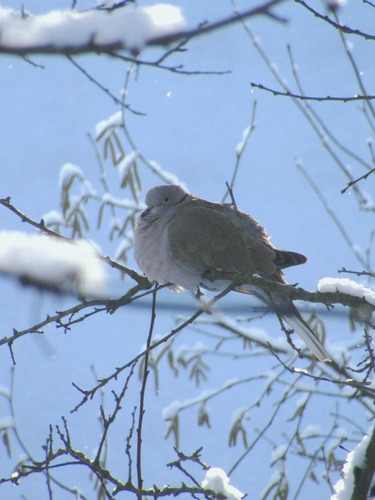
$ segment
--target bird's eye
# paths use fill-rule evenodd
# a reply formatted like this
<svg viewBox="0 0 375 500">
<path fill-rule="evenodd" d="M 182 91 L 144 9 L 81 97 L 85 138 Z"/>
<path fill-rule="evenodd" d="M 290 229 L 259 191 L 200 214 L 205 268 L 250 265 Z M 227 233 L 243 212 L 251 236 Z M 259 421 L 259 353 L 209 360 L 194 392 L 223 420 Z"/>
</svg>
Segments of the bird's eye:
<svg viewBox="0 0 375 500">
<path fill-rule="evenodd" d="M 169 197 L 165 197 L 164 200 L 164 202 L 168 202 L 169 201 Z"/>
</svg>

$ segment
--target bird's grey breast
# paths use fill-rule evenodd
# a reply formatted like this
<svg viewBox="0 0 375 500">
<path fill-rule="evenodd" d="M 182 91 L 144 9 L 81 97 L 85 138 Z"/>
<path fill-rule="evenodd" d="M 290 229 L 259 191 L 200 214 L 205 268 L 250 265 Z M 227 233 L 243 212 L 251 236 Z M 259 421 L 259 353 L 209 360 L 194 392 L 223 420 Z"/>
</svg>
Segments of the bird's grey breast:
<svg viewBox="0 0 375 500">
<path fill-rule="evenodd" d="M 139 218 L 136 225 L 134 243 L 134 256 L 139 266 L 148 278 L 161 284 L 170 283 L 176 284 L 188 289 L 194 289 L 198 284 L 199 280 L 199 276 L 185 270 L 174 260 L 170 247 L 170 243 L 168 233 L 168 226 L 175 216 L 177 210 L 182 207 L 173 206 L 161 211 L 154 208 L 150 210 L 147 209 Z"/>
</svg>

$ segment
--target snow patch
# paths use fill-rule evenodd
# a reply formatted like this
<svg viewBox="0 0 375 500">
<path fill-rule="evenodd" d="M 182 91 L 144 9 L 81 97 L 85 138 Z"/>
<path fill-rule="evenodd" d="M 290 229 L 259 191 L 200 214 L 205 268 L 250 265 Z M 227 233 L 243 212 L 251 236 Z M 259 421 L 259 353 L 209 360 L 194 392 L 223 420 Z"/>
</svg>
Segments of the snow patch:
<svg viewBox="0 0 375 500">
<path fill-rule="evenodd" d="M 15 422 L 13 417 L 11 416 L 7 416 L 0 419 L 0 430 L 5 430 L 16 427 L 15 426 Z"/>
<path fill-rule="evenodd" d="M 358 445 L 347 455 L 345 463 L 343 467 L 343 477 L 334 486 L 335 494 L 331 496 L 331 500 L 351 500 L 354 486 L 356 468 L 363 468 L 366 460 L 366 453 L 372 434 L 374 431 L 374 426 L 371 426 L 371 428 Z"/>
<path fill-rule="evenodd" d="M 50 289 L 59 293 L 77 293 L 84 296 L 101 296 L 105 294 L 106 284 L 106 275 L 103 264 L 96 256 L 92 248 L 84 241 L 74 244 L 59 238 L 8 231 L 0 231 L 0 272 L 19 278 L 29 284 L 44 288 Z"/>
<path fill-rule="evenodd" d="M 43 215 L 42 219 L 44 222 L 45 226 L 58 225 L 63 225 L 64 223 L 64 219 L 61 213 L 56 210 L 52 210 Z"/>
<path fill-rule="evenodd" d="M 319 292 L 324 293 L 334 293 L 338 292 L 357 297 L 365 299 L 370 305 L 375 305 L 375 291 L 365 286 L 347 278 L 331 278 L 327 277 L 322 279 L 318 283 L 317 288 Z"/>
<path fill-rule="evenodd" d="M 242 136 L 242 140 L 238 143 L 235 150 L 237 157 L 239 157 L 241 156 L 249 138 L 250 134 L 252 130 L 252 126 L 250 125 L 248 126 L 247 126 L 243 132 Z"/>
<path fill-rule="evenodd" d="M 4 49 L 17 50 L 31 50 L 37 47 L 45 48 L 50 47 L 73 49 L 92 44 L 102 46 L 119 45 L 119 47 L 135 51 L 139 50 L 150 40 L 182 30 L 186 25 L 180 8 L 169 4 L 160 3 L 152 6 L 142 8 L 130 6 L 124 9 L 117 9 L 110 12 L 99 10 L 90 10 L 83 12 L 79 12 L 71 10 L 55 10 L 39 16 L 34 16 L 28 12 L 21 12 L 5 7 L 0 7 L 0 22 L 1 44 Z"/>
<path fill-rule="evenodd" d="M 228 500 L 240 500 L 245 496 L 242 492 L 233 486 L 229 484 L 230 480 L 224 471 L 220 468 L 213 467 L 207 470 L 205 477 L 202 482 L 202 487 L 213 491 L 217 494 L 223 495 Z"/>
<path fill-rule="evenodd" d="M 322 435 L 322 430 L 320 426 L 315 424 L 311 424 L 306 426 L 302 432 L 300 433 L 300 437 L 303 439 L 315 437 L 318 437 Z"/>
<path fill-rule="evenodd" d="M 72 163 L 65 163 L 61 168 L 59 176 L 59 180 L 60 188 L 63 189 L 67 187 L 72 181 L 75 177 L 77 177 L 82 180 L 84 179 L 84 176 L 81 168 L 78 166 Z"/>
<path fill-rule="evenodd" d="M 110 117 L 101 121 L 96 124 L 95 129 L 96 137 L 97 139 L 102 136 L 103 133 L 109 129 L 112 128 L 120 126 L 123 124 L 123 113 L 122 111 L 118 111 L 110 116 Z"/>
<path fill-rule="evenodd" d="M 120 183 L 122 184 L 125 180 L 125 179 L 129 172 L 129 170 L 133 165 L 135 161 L 138 157 L 139 155 L 138 151 L 132 151 L 132 152 L 125 156 L 121 162 L 119 163 L 118 168 L 120 179 Z"/>
<path fill-rule="evenodd" d="M 271 465 L 275 464 L 277 462 L 282 459 L 284 459 L 288 448 L 288 445 L 284 444 L 278 446 L 272 450 L 271 461 Z"/>
</svg>

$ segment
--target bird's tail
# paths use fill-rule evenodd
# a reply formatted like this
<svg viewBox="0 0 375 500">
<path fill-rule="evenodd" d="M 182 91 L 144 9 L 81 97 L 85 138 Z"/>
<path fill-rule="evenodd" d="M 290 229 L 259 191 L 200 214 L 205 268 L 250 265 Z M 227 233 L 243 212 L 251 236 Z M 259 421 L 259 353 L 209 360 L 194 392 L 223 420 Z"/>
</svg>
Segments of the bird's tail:
<svg viewBox="0 0 375 500">
<path fill-rule="evenodd" d="M 316 357 L 321 361 L 330 361 L 331 357 L 316 335 L 304 320 L 292 301 L 287 297 L 281 297 L 279 295 L 276 297 L 272 297 L 273 306 L 279 315 L 300 337 Z"/>
<path fill-rule="evenodd" d="M 322 344 L 317 336 L 304 320 L 290 298 L 286 295 L 273 293 L 269 294 L 258 287 L 251 285 L 244 285 L 236 287 L 236 291 L 243 293 L 252 294 L 265 303 L 282 319 L 294 330 L 318 359 L 323 362 L 332 360 L 331 356 Z"/>
</svg>

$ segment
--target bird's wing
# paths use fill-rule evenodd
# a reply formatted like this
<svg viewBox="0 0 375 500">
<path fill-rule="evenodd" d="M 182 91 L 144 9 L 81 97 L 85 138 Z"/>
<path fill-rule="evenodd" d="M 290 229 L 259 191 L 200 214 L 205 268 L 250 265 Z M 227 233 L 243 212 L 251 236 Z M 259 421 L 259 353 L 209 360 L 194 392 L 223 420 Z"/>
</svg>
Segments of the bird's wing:
<svg viewBox="0 0 375 500">
<path fill-rule="evenodd" d="M 171 258 L 185 269 L 197 271 L 202 273 L 209 270 L 221 269 L 225 271 L 246 272 L 258 273 L 264 275 L 272 275 L 276 269 L 274 261 L 276 253 L 272 246 L 264 239 L 254 237 L 224 214 L 214 208 L 215 204 L 194 202 L 190 202 L 180 206 L 167 226 L 168 240 L 168 246 Z"/>
</svg>

